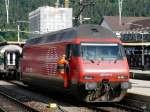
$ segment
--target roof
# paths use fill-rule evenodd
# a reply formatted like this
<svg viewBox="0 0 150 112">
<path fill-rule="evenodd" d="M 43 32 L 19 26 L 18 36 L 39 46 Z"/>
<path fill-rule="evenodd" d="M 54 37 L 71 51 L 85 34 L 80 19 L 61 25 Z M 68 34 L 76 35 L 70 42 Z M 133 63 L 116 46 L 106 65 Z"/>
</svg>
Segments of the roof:
<svg viewBox="0 0 150 112">
<path fill-rule="evenodd" d="M 8 43 L 6 42 L 0 42 L 0 47 L 6 45 Z"/>
<path fill-rule="evenodd" d="M 41 36 L 37 38 L 33 38 L 27 41 L 28 46 L 29 45 L 34 44 L 38 44 L 52 42 L 65 41 L 71 39 L 80 37 L 78 38 L 114 38 L 116 37 L 114 33 L 103 27 L 98 25 L 80 25 L 82 26 L 70 28 L 66 29 L 51 33 L 49 33 L 42 35 Z"/>
<path fill-rule="evenodd" d="M 109 26 L 112 30 L 113 31 L 119 31 L 132 30 L 136 28 L 146 27 L 150 27 L 150 17 L 122 17 L 122 25 L 119 25 L 119 16 L 104 16 L 100 24 L 102 24 L 104 20 L 105 21 L 106 21 Z"/>
<path fill-rule="evenodd" d="M 0 47 L 0 53 L 3 53 L 7 50 L 14 51 L 18 50 L 21 54 L 22 51 L 22 48 L 20 46 L 16 45 L 7 45 Z"/>
<path fill-rule="evenodd" d="M 101 26 L 97 25 L 82 25 L 80 26 L 75 29 L 77 33 L 77 37 L 84 38 L 110 38 L 115 37 L 115 36 L 112 31 L 109 30 Z"/>
</svg>

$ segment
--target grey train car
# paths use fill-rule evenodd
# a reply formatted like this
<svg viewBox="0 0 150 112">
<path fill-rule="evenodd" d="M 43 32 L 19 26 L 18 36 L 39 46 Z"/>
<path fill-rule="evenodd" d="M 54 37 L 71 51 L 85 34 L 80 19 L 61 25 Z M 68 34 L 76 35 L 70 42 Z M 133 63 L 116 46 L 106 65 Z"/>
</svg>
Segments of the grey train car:
<svg viewBox="0 0 150 112">
<path fill-rule="evenodd" d="M 1 46 L 0 49 L 0 78 L 3 79 L 14 79 L 18 78 L 18 71 L 19 65 L 18 67 L 19 60 L 22 50 L 22 48 L 20 46 L 16 45 L 3 45 L 5 46 Z"/>
</svg>

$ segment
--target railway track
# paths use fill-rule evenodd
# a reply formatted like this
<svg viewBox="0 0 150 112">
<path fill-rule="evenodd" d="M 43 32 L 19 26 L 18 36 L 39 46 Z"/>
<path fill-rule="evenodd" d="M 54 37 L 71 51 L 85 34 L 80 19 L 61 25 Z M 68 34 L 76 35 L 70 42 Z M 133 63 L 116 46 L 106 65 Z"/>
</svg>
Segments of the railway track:
<svg viewBox="0 0 150 112">
<path fill-rule="evenodd" d="M 19 99 L 24 100 L 22 101 L 30 102 L 31 99 L 33 101 L 35 99 L 37 100 L 35 101 L 44 102 L 46 103 L 46 105 L 50 102 L 55 102 L 57 105 L 57 110 L 56 108 L 55 112 L 73 112 L 71 111 L 78 112 L 149 112 L 147 111 L 143 111 L 143 109 L 139 109 L 134 107 L 135 106 L 128 105 L 124 103 L 116 103 L 112 105 L 113 104 L 108 104 L 98 103 L 90 104 L 78 102 L 73 102 L 77 99 L 73 99 L 73 98 L 68 96 L 67 98 L 59 95 L 56 95 L 56 93 L 52 94 L 50 94 L 44 93 L 36 89 L 35 90 L 30 89 L 21 83 L 19 82 L 10 82 L 13 84 L 20 87 L 18 88 L 18 91 L 22 91 L 19 89 L 20 88 L 25 89 L 29 91 L 29 90 L 40 94 L 41 96 L 36 95 L 32 94 L 25 95 L 23 96 L 19 96 Z M 10 90 L 7 87 L 8 91 L 11 91 L 13 90 L 13 88 Z M 45 105 L 46 110 L 49 112 L 50 110 L 46 108 L 46 106 Z M 20 93 L 14 93 L 13 91 L 13 94 L 22 94 Z M 45 98 L 40 98 L 42 95 L 42 97 L 44 96 Z M 41 110 L 37 108 L 39 111 L 43 111 Z M 14 97 L 17 97 L 13 95 L 11 95 Z M 28 98 L 28 97 L 32 97 L 33 98 Z M 37 105 L 37 103 L 33 105 Z M 48 98 L 50 97 L 51 99 Z M 33 97 L 34 95 L 34 99 Z"/>
<path fill-rule="evenodd" d="M 127 106 L 126 104 L 114 103 L 113 104 L 105 103 L 106 104 L 101 104 L 91 105 L 87 106 L 87 107 L 92 109 L 96 111 L 107 112 L 146 112 L 141 109 L 136 108 L 131 106 Z"/>
<path fill-rule="evenodd" d="M 1 108 L 0 107 L 0 112 L 5 112 L 5 110 Z"/>
<path fill-rule="evenodd" d="M 124 103 L 124 105 L 122 104 L 117 103 L 113 104 L 108 104 L 104 103 L 106 104 L 100 103 L 102 104 L 98 103 L 91 105 L 93 104 L 90 104 L 81 102 L 83 103 L 81 104 L 80 103 L 76 105 L 83 105 L 81 106 L 83 107 L 79 109 L 81 110 L 79 111 L 86 110 L 86 112 L 88 111 L 88 109 L 92 110 L 92 112 L 94 111 L 98 112 L 96 111 L 101 112 L 115 112 L 113 111 L 120 112 L 133 112 L 131 111 L 136 112 L 144 112 L 134 107 L 125 105 Z M 10 82 L 16 84 L 19 86 L 23 87 L 27 88 L 25 86 L 18 82 Z M 66 102 L 72 103 L 72 101 L 63 101 Z M 66 109 L 62 110 L 63 111 L 67 112 L 64 110 Z M 62 107 L 60 109 L 64 107 L 59 106 Z"/>
<path fill-rule="evenodd" d="M 1 81 L 2 85 L 0 87 L 0 91 L 1 91 L 6 94 L 10 96 L 15 99 L 16 99 L 23 104 L 34 109 L 35 110 L 41 112 L 51 112 L 51 109 L 47 108 L 48 101 L 42 99 L 40 95 L 34 94 L 29 90 L 26 90 L 20 87 L 19 87 L 16 85 L 9 82 Z"/>
<path fill-rule="evenodd" d="M 127 108 L 130 107 L 135 107 L 133 108 L 137 109 L 137 111 L 142 112 L 150 112 L 150 97 L 148 96 L 141 95 L 135 94 L 130 94 L 132 93 L 129 94 L 122 100 L 123 101 L 118 104 L 122 105 L 126 105 L 126 106 Z M 129 104 L 127 105 L 125 104 Z"/>
<path fill-rule="evenodd" d="M 0 103 L 1 110 L 0 111 L 5 112 L 10 112 L 14 111 L 15 112 L 38 112 L 38 110 L 36 110 L 26 105 L 14 98 L 6 94 L 1 91 L 0 92 L 0 97 L 1 105 Z"/>
<path fill-rule="evenodd" d="M 130 107 L 128 104 L 124 103 L 114 103 L 113 105 L 118 108 L 124 108 L 124 110 L 126 110 L 128 112 L 128 111 L 131 112 L 145 112 L 143 109 L 137 108 L 133 106 L 130 105 Z"/>
</svg>

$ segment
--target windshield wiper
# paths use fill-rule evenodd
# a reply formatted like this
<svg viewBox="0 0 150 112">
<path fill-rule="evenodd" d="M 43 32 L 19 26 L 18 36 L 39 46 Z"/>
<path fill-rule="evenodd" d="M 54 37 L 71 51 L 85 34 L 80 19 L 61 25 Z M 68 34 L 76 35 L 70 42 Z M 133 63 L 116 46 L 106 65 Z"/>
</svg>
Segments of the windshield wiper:
<svg viewBox="0 0 150 112">
<path fill-rule="evenodd" d="M 118 60 L 117 57 L 114 61 L 115 64 Z"/>
<path fill-rule="evenodd" d="M 98 66 L 102 60 L 103 62 L 104 58 L 105 57 L 102 57 L 98 59 L 98 64 L 97 62 Z"/>
<path fill-rule="evenodd" d="M 119 59 L 120 59 L 122 58 L 118 56 L 117 57 L 114 61 L 115 64 Z"/>
<path fill-rule="evenodd" d="M 93 63 L 94 63 L 96 62 L 92 59 L 88 59 Z"/>
</svg>

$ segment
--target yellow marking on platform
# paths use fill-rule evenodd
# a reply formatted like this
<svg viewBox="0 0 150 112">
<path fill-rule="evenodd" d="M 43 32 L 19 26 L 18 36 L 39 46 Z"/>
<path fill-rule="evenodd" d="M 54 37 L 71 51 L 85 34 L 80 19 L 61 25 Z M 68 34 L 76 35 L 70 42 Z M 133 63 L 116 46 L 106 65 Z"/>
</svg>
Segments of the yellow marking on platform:
<svg viewBox="0 0 150 112">
<path fill-rule="evenodd" d="M 49 103 L 48 106 L 48 108 L 57 108 L 58 107 L 56 103 Z"/>
</svg>

